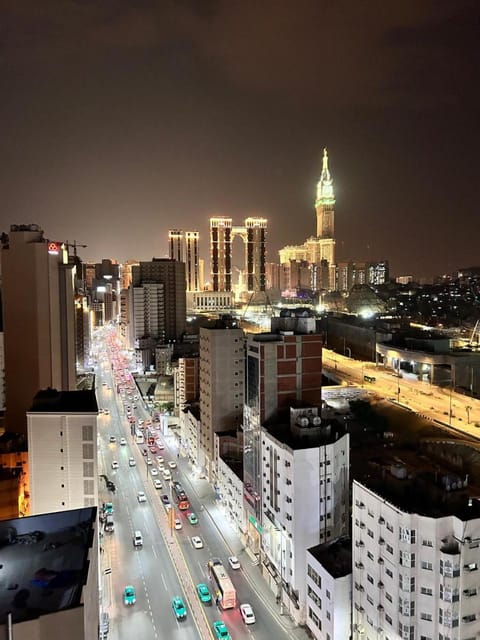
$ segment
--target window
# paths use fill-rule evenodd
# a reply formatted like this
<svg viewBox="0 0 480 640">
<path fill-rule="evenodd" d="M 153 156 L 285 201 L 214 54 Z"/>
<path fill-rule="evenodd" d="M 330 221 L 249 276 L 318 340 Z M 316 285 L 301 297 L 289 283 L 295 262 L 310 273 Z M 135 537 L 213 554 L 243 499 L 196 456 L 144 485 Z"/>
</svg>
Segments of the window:
<svg viewBox="0 0 480 640">
<path fill-rule="evenodd" d="M 308 585 L 307 593 L 308 595 L 311 599 L 318 607 L 320 610 L 322 607 L 322 603 L 321 599 L 315 591 Z"/>
<path fill-rule="evenodd" d="M 309 617 L 315 625 L 316 626 L 321 630 L 322 627 L 320 619 L 318 617 L 313 610 L 309 607 L 308 613 Z"/>
<path fill-rule="evenodd" d="M 331 599 L 331 595 L 329 591 L 330 590 L 326 590 L 326 596 L 329 601 Z"/>
<path fill-rule="evenodd" d="M 433 590 L 430 588 L 425 587 L 421 587 L 421 592 L 422 594 L 432 596 L 433 594 Z"/>
<path fill-rule="evenodd" d="M 386 575 L 390 577 L 391 578 L 393 578 L 393 573 L 390 569 L 386 568 L 385 571 Z"/>
<path fill-rule="evenodd" d="M 369 551 L 367 553 L 368 558 L 373 561 L 374 559 L 374 558 L 373 554 Z"/>
<path fill-rule="evenodd" d="M 391 627 L 392 623 L 392 618 L 387 614 L 385 614 L 385 619 Z"/>
<path fill-rule="evenodd" d="M 374 534 L 372 530 L 368 529 L 367 528 L 367 533 L 369 537 L 374 538 Z"/>
<path fill-rule="evenodd" d="M 478 563 L 474 562 L 471 563 L 463 565 L 465 569 L 469 571 L 474 571 L 478 569 Z"/>
<path fill-rule="evenodd" d="M 369 574 L 367 574 L 367 579 L 369 583 L 374 584 L 374 580 L 372 576 Z"/>
<path fill-rule="evenodd" d="M 321 583 L 321 578 L 316 572 L 309 564 L 308 566 L 307 573 L 314 583 L 321 588 L 322 584 Z"/>
<path fill-rule="evenodd" d="M 421 612 L 420 616 L 421 620 L 432 621 L 432 615 L 429 613 Z"/>
<path fill-rule="evenodd" d="M 387 530 L 393 533 L 394 530 L 392 525 L 387 522 L 386 525 Z"/>
<path fill-rule="evenodd" d="M 432 540 L 424 539 L 422 541 L 422 545 L 428 547 L 432 547 L 433 549 L 433 542 Z"/>
<path fill-rule="evenodd" d="M 412 568 L 415 567 L 415 553 L 412 553 L 404 551 L 400 551 L 400 553 L 399 562 L 401 566 L 408 567 Z"/>
<path fill-rule="evenodd" d="M 416 540 L 416 532 L 415 530 L 411 530 L 405 527 L 400 527 L 399 532 L 399 538 L 401 541 L 409 543 L 414 544 Z"/>
<path fill-rule="evenodd" d="M 83 476 L 89 478 L 93 477 L 94 473 L 94 463 L 92 462 L 83 462 Z"/>
<path fill-rule="evenodd" d="M 367 595 L 367 600 L 372 606 L 374 603 L 373 598 L 369 595 Z"/>
<path fill-rule="evenodd" d="M 393 555 L 393 551 L 394 551 L 392 546 L 388 544 L 387 543 L 386 548 L 387 552 L 391 554 L 392 555 Z"/>
<path fill-rule="evenodd" d="M 393 602 L 392 597 L 387 591 L 385 594 L 386 599 L 390 602 L 392 603 Z"/>
<path fill-rule="evenodd" d="M 421 567 L 422 569 L 432 571 L 433 569 L 432 563 L 430 562 L 421 561 Z"/>
<path fill-rule="evenodd" d="M 331 618 L 331 616 L 330 611 L 327 611 L 326 613 L 326 617 L 329 621 Z"/>
</svg>

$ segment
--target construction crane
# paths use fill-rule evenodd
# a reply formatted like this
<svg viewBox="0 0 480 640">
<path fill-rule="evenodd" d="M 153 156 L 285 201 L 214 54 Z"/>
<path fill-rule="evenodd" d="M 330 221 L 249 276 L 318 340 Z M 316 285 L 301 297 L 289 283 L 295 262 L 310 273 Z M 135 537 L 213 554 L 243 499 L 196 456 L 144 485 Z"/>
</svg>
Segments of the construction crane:
<svg viewBox="0 0 480 640">
<path fill-rule="evenodd" d="M 71 243 L 68 242 L 68 240 L 64 243 L 64 246 L 68 249 L 72 247 L 73 249 L 73 254 L 76 259 L 77 257 L 77 247 L 85 248 L 89 245 L 79 243 L 75 240 Z"/>
<path fill-rule="evenodd" d="M 470 338 L 469 345 L 471 347 L 479 347 L 480 329 L 480 319 L 476 321 L 476 322 Z"/>
</svg>

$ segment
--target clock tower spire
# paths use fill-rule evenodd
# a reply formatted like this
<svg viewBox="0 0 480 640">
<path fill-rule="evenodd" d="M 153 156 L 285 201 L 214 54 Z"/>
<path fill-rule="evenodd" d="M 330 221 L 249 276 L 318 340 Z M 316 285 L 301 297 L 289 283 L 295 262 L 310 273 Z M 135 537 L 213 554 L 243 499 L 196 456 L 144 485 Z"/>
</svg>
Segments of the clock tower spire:
<svg viewBox="0 0 480 640">
<path fill-rule="evenodd" d="M 335 199 L 333 186 L 333 182 L 328 165 L 328 156 L 327 149 L 324 147 L 323 156 L 322 173 L 319 181 L 317 185 L 317 191 L 315 203 L 315 207 L 317 216 L 317 238 L 334 239 L 334 211 Z"/>
</svg>

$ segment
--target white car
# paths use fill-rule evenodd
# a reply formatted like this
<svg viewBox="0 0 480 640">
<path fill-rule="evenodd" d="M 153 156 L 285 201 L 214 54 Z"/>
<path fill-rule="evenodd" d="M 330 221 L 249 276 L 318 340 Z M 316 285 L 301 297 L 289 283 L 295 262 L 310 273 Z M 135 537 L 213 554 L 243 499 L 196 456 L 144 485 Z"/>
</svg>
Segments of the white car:
<svg viewBox="0 0 480 640">
<path fill-rule="evenodd" d="M 102 410 L 105 415 L 109 415 L 110 413 L 109 409 L 107 408 Z"/>
<path fill-rule="evenodd" d="M 147 501 L 145 493 L 142 491 L 138 491 L 137 494 L 137 499 L 139 503 L 142 503 Z"/>
<path fill-rule="evenodd" d="M 152 459 L 149 457 L 147 457 L 146 462 L 146 464 L 150 466 L 151 464 L 152 466 Z"/>
<path fill-rule="evenodd" d="M 177 530 L 181 530 L 183 525 L 182 526 L 182 522 L 177 518 L 175 520 L 174 528 Z"/>
<path fill-rule="evenodd" d="M 111 467 L 113 469 L 117 469 L 119 468 L 119 464 L 118 461 L 114 460 L 113 462 L 112 460 Z"/>
<path fill-rule="evenodd" d="M 159 442 L 157 442 L 157 445 L 158 449 L 163 450 L 165 447 L 163 443 Z"/>
<path fill-rule="evenodd" d="M 138 423 L 140 426 L 144 424 L 144 420 L 143 419 L 140 419 L 139 418 Z"/>
<path fill-rule="evenodd" d="M 202 539 L 198 536 L 195 536 L 191 538 L 191 540 L 192 544 L 195 549 L 200 549 L 204 547 Z"/>
<path fill-rule="evenodd" d="M 232 569 L 236 570 L 240 569 L 241 566 L 239 561 L 237 557 L 235 556 L 230 556 L 229 558 L 228 556 L 228 561 Z"/>
<path fill-rule="evenodd" d="M 164 462 L 164 458 L 161 456 L 157 456 L 156 459 L 158 464 L 162 464 L 162 466 Z"/>
<path fill-rule="evenodd" d="M 135 459 L 132 457 L 130 457 L 129 460 L 129 466 L 131 467 L 135 467 L 136 465 Z"/>
<path fill-rule="evenodd" d="M 169 461 L 168 464 L 171 469 L 175 469 L 177 467 L 177 463 L 174 461 Z"/>
<path fill-rule="evenodd" d="M 162 484 L 160 480 L 161 479 L 155 478 L 154 483 L 154 485 L 155 489 L 159 490 L 162 489 Z"/>
<path fill-rule="evenodd" d="M 152 476 L 158 476 L 158 470 L 154 467 L 153 466 L 150 470 Z"/>
<path fill-rule="evenodd" d="M 116 437 L 114 435 L 110 435 L 109 440 L 110 443 L 115 443 L 116 441 Z"/>
<path fill-rule="evenodd" d="M 252 608 L 250 604 L 241 604 L 240 607 L 240 612 L 242 616 L 243 620 L 245 624 L 252 624 L 256 622 L 255 614 L 254 613 Z"/>
<path fill-rule="evenodd" d="M 125 446 L 127 443 L 126 438 L 122 437 L 120 440 L 120 445 Z"/>
</svg>

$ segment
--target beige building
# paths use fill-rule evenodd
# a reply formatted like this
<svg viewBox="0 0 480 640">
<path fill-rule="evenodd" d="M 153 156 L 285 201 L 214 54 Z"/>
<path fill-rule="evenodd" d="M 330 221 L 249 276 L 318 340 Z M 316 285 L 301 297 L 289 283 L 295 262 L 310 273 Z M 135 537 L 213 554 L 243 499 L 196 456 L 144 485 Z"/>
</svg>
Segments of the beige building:
<svg viewBox="0 0 480 640">
<path fill-rule="evenodd" d="M 98 505 L 97 433 L 97 419 L 98 409 L 94 391 L 83 391 L 61 392 L 50 389 L 38 393 L 27 416 L 30 486 L 30 514 L 37 514 Z"/>
<path fill-rule="evenodd" d="M 203 465 L 210 476 L 212 472 L 212 464 L 214 460 L 214 433 L 234 429 L 242 425 L 242 417 L 244 397 L 244 339 L 243 330 L 236 328 L 200 328 L 200 396 L 201 430 L 200 445 L 204 456 Z"/>
<path fill-rule="evenodd" d="M 67 252 L 61 243 L 48 241 L 39 226 L 33 225 L 12 225 L 7 240 L 3 243 L 1 255 L 2 269 L 4 329 L 5 335 L 6 422 L 7 430 L 26 433 L 26 414 L 36 393 L 40 390 L 48 387 L 66 390 L 76 389 L 75 350 L 74 265 L 68 263 Z"/>
</svg>

